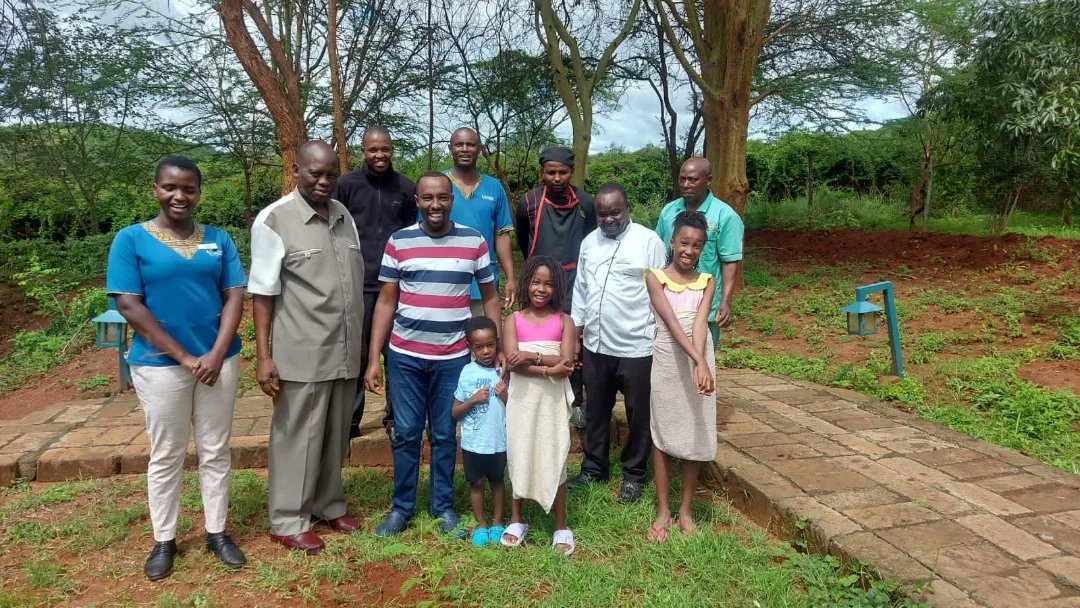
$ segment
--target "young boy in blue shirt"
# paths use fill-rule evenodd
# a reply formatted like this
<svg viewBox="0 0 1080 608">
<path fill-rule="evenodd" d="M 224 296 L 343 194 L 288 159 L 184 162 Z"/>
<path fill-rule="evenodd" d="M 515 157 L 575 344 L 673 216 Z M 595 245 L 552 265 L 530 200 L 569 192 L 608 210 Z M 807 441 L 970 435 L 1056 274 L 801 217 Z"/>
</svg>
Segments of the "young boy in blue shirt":
<svg viewBox="0 0 1080 608">
<path fill-rule="evenodd" d="M 473 514 L 477 523 L 472 532 L 472 544 L 482 546 L 490 541 L 498 542 L 503 533 L 504 479 L 507 449 L 505 407 L 507 388 L 506 371 L 495 367 L 496 356 L 499 350 L 497 330 L 494 322 L 485 315 L 470 318 L 464 332 L 474 361 L 465 366 L 460 374 L 452 408 L 452 416 L 461 422 L 461 443 L 463 467 L 466 479 L 470 485 L 470 498 Z M 484 513 L 484 482 L 485 478 L 491 487 L 493 507 L 491 525 L 488 529 Z"/>
</svg>

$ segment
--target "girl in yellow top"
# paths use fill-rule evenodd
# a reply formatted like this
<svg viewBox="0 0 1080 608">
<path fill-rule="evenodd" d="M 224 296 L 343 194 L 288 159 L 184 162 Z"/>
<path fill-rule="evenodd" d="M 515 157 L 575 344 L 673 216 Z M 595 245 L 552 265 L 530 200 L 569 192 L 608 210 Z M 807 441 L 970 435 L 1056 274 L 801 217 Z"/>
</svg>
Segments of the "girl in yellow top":
<svg viewBox="0 0 1080 608">
<path fill-rule="evenodd" d="M 716 422 L 716 403 L 714 394 L 715 362 L 713 341 L 708 328 L 708 315 L 717 284 L 711 275 L 697 271 L 696 266 L 706 242 L 707 223 L 701 212 L 685 211 L 675 218 L 668 263 L 663 269 L 650 269 L 646 274 L 646 283 L 654 313 L 663 323 L 657 323 L 653 351 L 650 427 L 653 444 L 654 472 L 657 500 L 657 517 L 646 535 L 649 541 L 665 542 L 670 525 L 674 524 L 668 502 L 670 457 L 682 459 L 682 501 L 678 515 L 678 525 L 683 532 L 689 533 L 697 529 L 690 511 L 702 463 L 714 459 L 717 445 Z"/>
</svg>

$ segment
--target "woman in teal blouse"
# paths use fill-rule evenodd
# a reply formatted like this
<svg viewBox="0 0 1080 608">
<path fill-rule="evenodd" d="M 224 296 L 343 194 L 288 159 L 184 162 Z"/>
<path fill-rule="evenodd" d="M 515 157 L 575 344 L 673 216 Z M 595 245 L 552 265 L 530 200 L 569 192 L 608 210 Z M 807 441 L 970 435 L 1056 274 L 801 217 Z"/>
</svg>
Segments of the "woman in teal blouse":
<svg viewBox="0 0 1080 608">
<path fill-rule="evenodd" d="M 152 191 L 161 209 L 154 219 L 122 229 L 111 244 L 107 274 L 107 291 L 136 334 L 127 358 L 136 392 L 144 412 L 151 451 L 147 474 L 150 513 L 156 542 L 143 568 L 149 580 L 158 580 L 170 575 L 177 548 L 175 541 L 182 472 L 190 430 L 194 428 L 194 442 L 198 451 L 200 486 L 204 506 L 207 548 L 228 566 L 239 567 L 245 563 L 245 556 L 225 532 L 231 459 L 229 443 L 238 378 L 240 341 L 236 333 L 242 313 L 246 278 L 233 242 L 226 231 L 194 222 L 191 215 L 201 196 L 201 174 L 196 164 L 184 157 L 173 156 L 158 164 Z"/>
</svg>

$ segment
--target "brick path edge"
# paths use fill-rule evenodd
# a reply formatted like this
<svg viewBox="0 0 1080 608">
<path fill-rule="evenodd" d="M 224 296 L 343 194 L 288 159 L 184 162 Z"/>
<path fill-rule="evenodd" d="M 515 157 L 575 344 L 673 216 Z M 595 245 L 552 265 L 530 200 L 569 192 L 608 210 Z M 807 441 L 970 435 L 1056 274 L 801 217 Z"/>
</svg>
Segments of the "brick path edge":
<svg viewBox="0 0 1080 608">
<path fill-rule="evenodd" d="M 937 579 L 934 574 L 909 556 L 860 526 L 852 527 L 849 520 L 804 493 L 776 472 L 749 459 L 721 443 L 717 458 L 706 466 L 702 473 L 704 485 L 718 491 L 742 513 L 780 539 L 792 541 L 800 538 L 805 541 L 806 550 L 821 555 L 834 555 L 844 564 L 856 567 L 876 578 L 898 582 L 913 599 L 931 604 L 937 608 L 979 608 L 980 604 L 972 600 L 969 595 L 946 581 Z"/>
</svg>

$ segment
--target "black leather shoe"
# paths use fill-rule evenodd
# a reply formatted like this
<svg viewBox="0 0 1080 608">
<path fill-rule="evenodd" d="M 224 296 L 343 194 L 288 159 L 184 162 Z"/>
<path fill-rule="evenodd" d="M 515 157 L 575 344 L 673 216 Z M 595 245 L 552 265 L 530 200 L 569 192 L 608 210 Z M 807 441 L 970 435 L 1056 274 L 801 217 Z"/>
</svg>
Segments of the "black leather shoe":
<svg viewBox="0 0 1080 608">
<path fill-rule="evenodd" d="M 236 568 L 242 566 L 246 563 L 246 558 L 244 554 L 237 546 L 231 538 L 224 532 L 217 533 L 207 533 L 205 543 L 207 549 L 228 566 Z"/>
<path fill-rule="evenodd" d="M 592 483 L 605 483 L 609 478 L 596 476 L 583 472 L 578 475 L 568 480 L 566 484 L 569 491 L 586 485 Z"/>
<path fill-rule="evenodd" d="M 641 499 L 643 494 L 643 484 L 639 482 L 625 481 L 620 486 L 619 501 L 626 503 L 630 503 L 635 502 Z"/>
<path fill-rule="evenodd" d="M 168 540 L 170 541 L 157 542 L 154 546 L 144 565 L 144 572 L 150 581 L 157 581 L 166 578 L 171 573 L 173 566 L 174 558 L 178 551 L 175 540 Z"/>
</svg>

